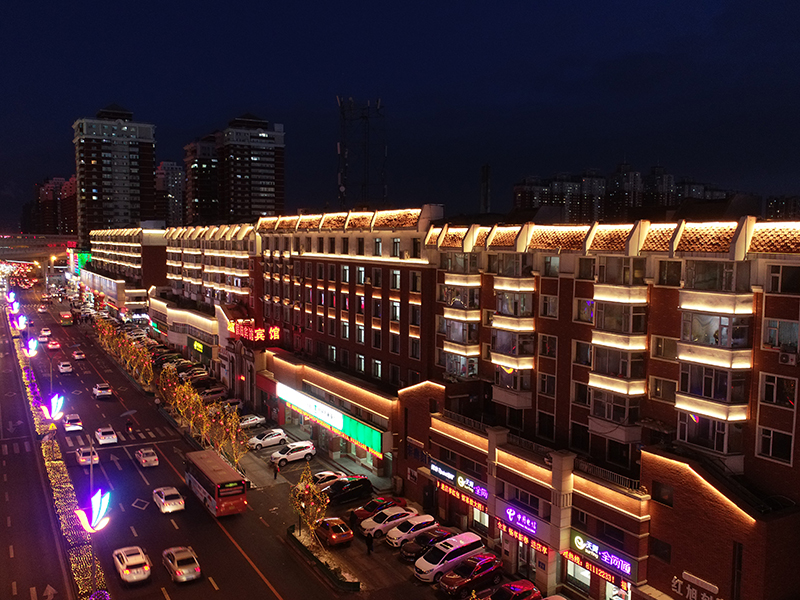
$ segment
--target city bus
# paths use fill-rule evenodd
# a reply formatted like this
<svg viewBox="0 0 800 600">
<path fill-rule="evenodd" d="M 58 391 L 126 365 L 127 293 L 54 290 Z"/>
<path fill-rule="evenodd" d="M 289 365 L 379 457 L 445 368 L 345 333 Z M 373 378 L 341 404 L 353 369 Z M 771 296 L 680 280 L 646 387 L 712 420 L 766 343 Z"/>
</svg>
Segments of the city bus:
<svg viewBox="0 0 800 600">
<path fill-rule="evenodd" d="M 60 312 L 59 317 L 60 325 L 65 326 L 69 326 L 73 325 L 73 317 L 71 312 Z"/>
<path fill-rule="evenodd" d="M 203 503 L 212 515 L 217 517 L 244 512 L 246 508 L 246 483 L 240 474 L 229 465 L 213 450 L 203 450 L 186 453 L 185 458 L 186 481 L 190 488 Z"/>
</svg>

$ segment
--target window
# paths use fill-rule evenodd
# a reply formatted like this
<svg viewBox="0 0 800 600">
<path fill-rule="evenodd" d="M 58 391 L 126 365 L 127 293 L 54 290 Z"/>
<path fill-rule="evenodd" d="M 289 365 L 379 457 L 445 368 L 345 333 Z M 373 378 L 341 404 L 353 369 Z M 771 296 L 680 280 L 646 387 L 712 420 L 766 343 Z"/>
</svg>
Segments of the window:
<svg viewBox="0 0 800 600">
<path fill-rule="evenodd" d="M 556 296 L 543 295 L 542 299 L 541 316 L 545 317 L 554 318 L 558 318 L 558 297 Z"/>
<path fill-rule="evenodd" d="M 356 314 L 363 315 L 365 312 L 365 297 L 362 295 L 356 295 Z"/>
<path fill-rule="evenodd" d="M 747 391 L 746 386 L 747 374 L 740 371 L 729 371 L 695 364 L 681 363 L 680 392 L 732 404 L 743 404 L 747 402 Z"/>
<path fill-rule="evenodd" d="M 607 458 L 608 462 L 625 468 L 628 468 L 630 464 L 630 445 L 621 443 L 610 439 L 607 442 Z"/>
<path fill-rule="evenodd" d="M 457 464 L 457 454 L 449 449 L 440 446 L 440 454 L 439 458 L 445 463 L 455 467 Z"/>
<path fill-rule="evenodd" d="M 719 421 L 699 415 L 693 415 L 683 412 L 679 412 L 678 439 L 685 442 L 710 450 L 725 453 L 731 453 L 742 452 L 742 423 L 728 423 L 724 421 Z"/>
<path fill-rule="evenodd" d="M 331 254 L 335 254 L 336 252 L 336 239 L 335 237 L 332 237 L 328 238 L 328 253 Z"/>
<path fill-rule="evenodd" d="M 322 333 L 324 332 L 324 317 L 320 316 L 317 316 L 317 332 Z"/>
<path fill-rule="evenodd" d="M 554 397 L 555 395 L 556 378 L 552 375 L 545 374 L 539 373 L 539 386 L 538 390 L 540 394 L 547 396 Z"/>
<path fill-rule="evenodd" d="M 363 325 L 356 324 L 356 343 L 361 344 L 365 344 L 365 329 Z"/>
<path fill-rule="evenodd" d="M 376 256 L 381 256 L 382 254 L 382 243 L 381 238 L 375 238 L 374 241 L 373 255 Z"/>
<path fill-rule="evenodd" d="M 409 310 L 409 319 L 410 325 L 420 326 L 421 322 L 421 305 L 410 305 Z"/>
<path fill-rule="evenodd" d="M 792 463 L 792 434 L 766 428 L 760 428 L 760 446 L 758 452 L 760 456 L 774 459 L 783 462 Z"/>
<path fill-rule="evenodd" d="M 364 256 L 365 254 L 365 239 L 363 238 L 357 238 L 357 250 L 356 254 L 360 256 Z"/>
<path fill-rule="evenodd" d="M 646 259 L 642 258 L 622 257 L 605 256 L 600 258 L 598 270 L 598 282 L 607 284 L 618 285 L 643 285 L 645 273 Z"/>
<path fill-rule="evenodd" d="M 410 274 L 410 292 L 421 292 L 421 272 L 417 271 L 411 271 Z"/>
<path fill-rule="evenodd" d="M 421 258 L 421 250 L 422 246 L 420 238 L 412 238 L 412 247 L 411 258 Z"/>
<path fill-rule="evenodd" d="M 539 411 L 537 417 L 537 435 L 542 438 L 550 440 L 553 440 L 555 436 L 555 430 L 554 415 Z"/>
<path fill-rule="evenodd" d="M 392 238 L 392 242 L 391 255 L 393 257 L 400 257 L 400 238 Z"/>
<path fill-rule="evenodd" d="M 650 555 L 668 564 L 671 564 L 671 545 L 650 535 L 649 538 L 650 542 Z"/>
<path fill-rule="evenodd" d="M 394 354 L 400 354 L 400 336 L 392 333 L 390 336 L 390 352 Z"/>
<path fill-rule="evenodd" d="M 592 363 L 592 344 L 587 342 L 575 341 L 574 344 L 574 354 L 573 363 L 591 367 Z"/>
<path fill-rule="evenodd" d="M 420 340 L 417 338 L 409 338 L 409 356 L 414 359 L 420 359 Z"/>
<path fill-rule="evenodd" d="M 324 278 L 325 271 L 323 263 L 317 263 L 317 275 L 316 277 L 318 281 L 322 281 Z"/>
<path fill-rule="evenodd" d="M 658 280 L 657 281 L 658 285 L 678 287 L 680 286 L 681 276 L 681 262 L 677 261 L 661 260 L 659 264 Z"/>
<path fill-rule="evenodd" d="M 552 358 L 556 358 L 557 350 L 557 339 L 555 336 L 545 335 L 540 335 L 539 340 L 539 352 L 540 356 L 544 356 Z"/>
<path fill-rule="evenodd" d="M 357 372 L 363 373 L 365 370 L 365 356 L 361 354 L 356 354 L 355 367 Z"/>
<path fill-rule="evenodd" d="M 334 282 L 332 281 L 336 281 L 336 266 L 332 264 L 328 266 L 328 280 Z"/>
<path fill-rule="evenodd" d="M 382 360 L 373 359 L 372 364 L 372 377 L 378 379 L 382 378 Z"/>
<path fill-rule="evenodd" d="M 787 408 L 794 409 L 796 404 L 797 386 L 797 379 L 793 379 L 761 373 L 761 402 Z"/>
<path fill-rule="evenodd" d="M 543 275 L 545 277 L 559 277 L 560 256 L 544 256 Z"/>
<path fill-rule="evenodd" d="M 350 328 L 349 321 L 343 320 L 340 325 L 340 330 L 341 338 L 345 339 L 349 339 L 350 335 Z"/>
<path fill-rule="evenodd" d="M 336 320 L 332 318 L 328 318 L 328 335 L 335 336 L 336 334 Z"/>
<path fill-rule="evenodd" d="M 589 406 L 589 386 L 585 383 L 573 381 L 573 393 L 572 402 L 579 405 L 585 406 Z"/>
<path fill-rule="evenodd" d="M 585 280 L 594 280 L 595 272 L 595 258 L 585 258 L 579 258 L 578 271 L 578 279 Z"/>
<path fill-rule="evenodd" d="M 772 293 L 795 294 L 800 294 L 800 266 L 793 266 L 771 265 L 770 267 L 768 291 Z"/>
<path fill-rule="evenodd" d="M 792 353 L 797 353 L 798 349 L 798 339 L 799 323 L 795 321 L 785 321 L 769 319 L 764 322 L 764 345 L 775 349 L 779 349 L 783 352 Z"/>
<path fill-rule="evenodd" d="M 594 348 L 594 359 L 593 368 L 594 372 L 615 377 L 630 379 L 644 379 L 645 375 L 644 356 L 644 352 L 632 352 L 599 346 Z"/>
<path fill-rule="evenodd" d="M 676 399 L 677 382 L 671 380 L 654 377 L 651 379 L 650 392 L 650 397 L 656 399 L 674 404 Z"/>
<path fill-rule="evenodd" d="M 589 453 L 590 449 L 590 435 L 588 426 L 576 422 L 572 422 L 570 432 L 570 447 L 579 452 Z"/>
<path fill-rule="evenodd" d="M 656 336 L 652 336 L 652 356 L 655 357 L 667 360 L 677 360 L 677 340 L 675 339 Z"/>
<path fill-rule="evenodd" d="M 673 501 L 674 491 L 672 486 L 655 480 L 652 481 L 652 499 L 655 501 L 670 507 L 673 507 Z"/>
<path fill-rule="evenodd" d="M 317 253 L 322 254 L 324 253 L 324 238 L 320 237 L 321 238 L 317 238 Z"/>
<path fill-rule="evenodd" d="M 356 283 L 362 286 L 365 282 L 365 269 L 363 266 L 360 266 L 356 267 Z"/>
<path fill-rule="evenodd" d="M 334 345 L 329 345 L 328 348 L 328 361 L 333 362 L 335 363 L 337 359 L 337 349 Z"/>
<path fill-rule="evenodd" d="M 596 305 L 596 327 L 601 330 L 629 334 L 642 333 L 646 332 L 646 306 L 633 306 L 614 303 L 598 302 Z"/>
<path fill-rule="evenodd" d="M 350 281 L 350 266 L 348 265 L 342 265 L 341 270 L 341 282 L 344 283 L 349 283 Z"/>
<path fill-rule="evenodd" d="M 380 318 L 382 315 L 382 299 L 373 299 L 372 304 L 372 318 Z"/>
<path fill-rule="evenodd" d="M 508 408 L 506 410 L 506 424 L 510 429 L 520 431 L 523 429 L 523 425 L 524 411 L 520 409 Z"/>
<path fill-rule="evenodd" d="M 390 301 L 390 320 L 396 322 L 400 321 L 400 301 Z"/>
<path fill-rule="evenodd" d="M 400 290 L 400 270 L 391 269 L 390 272 L 390 289 L 395 290 Z"/>
<path fill-rule="evenodd" d="M 382 343 L 382 339 L 381 330 L 375 328 L 372 332 L 372 344 L 373 348 L 377 349 L 381 349 Z"/>
<path fill-rule="evenodd" d="M 592 395 L 592 415 L 595 417 L 624 425 L 633 425 L 639 420 L 639 398 L 618 395 L 604 390 L 594 389 Z"/>
<path fill-rule="evenodd" d="M 532 510 L 530 511 L 538 517 L 540 513 L 540 500 L 538 497 L 518 488 L 514 488 L 513 500 L 518 503 L 528 508 Z"/>
<path fill-rule="evenodd" d="M 693 343 L 710 346 L 737 348 L 750 347 L 749 337 L 751 317 L 735 317 L 712 315 L 701 313 L 684 312 L 682 316 L 682 327 L 681 340 Z"/>
<path fill-rule="evenodd" d="M 690 289 L 713 291 L 748 291 L 750 284 L 750 263 L 746 261 L 735 263 L 729 262 L 686 260 L 685 288 Z"/>
<path fill-rule="evenodd" d="M 594 307 L 595 305 L 594 300 L 586 299 L 580 299 L 580 298 L 575 301 L 576 303 L 575 320 L 586 323 L 594 324 Z"/>
<path fill-rule="evenodd" d="M 344 255 L 348 255 L 349 253 L 349 238 L 342 238 L 341 243 L 342 241 L 341 254 Z"/>
<path fill-rule="evenodd" d="M 601 521 L 600 524 L 600 536 L 602 540 L 617 548 L 624 549 L 624 532 L 620 529 L 608 523 Z"/>
<path fill-rule="evenodd" d="M 374 268 L 372 272 L 372 286 L 375 288 L 382 288 L 382 268 Z"/>
<path fill-rule="evenodd" d="M 530 293 L 519 293 L 504 291 L 497 291 L 496 296 L 496 312 L 502 315 L 518 317 L 528 317 L 533 316 L 533 295 Z"/>
</svg>

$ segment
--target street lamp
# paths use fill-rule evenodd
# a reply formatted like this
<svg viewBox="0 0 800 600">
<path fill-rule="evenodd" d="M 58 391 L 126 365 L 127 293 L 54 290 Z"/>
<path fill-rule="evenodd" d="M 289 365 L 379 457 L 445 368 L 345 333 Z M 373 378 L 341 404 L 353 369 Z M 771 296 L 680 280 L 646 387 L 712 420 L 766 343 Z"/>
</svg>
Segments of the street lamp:
<svg viewBox="0 0 800 600">
<path fill-rule="evenodd" d="M 107 526 L 110 519 L 106 514 L 110 503 L 110 493 L 106 491 L 105 495 L 100 488 L 92 496 L 93 486 L 93 475 L 94 455 L 93 440 L 89 436 L 90 446 L 89 460 L 90 472 L 91 519 L 91 521 L 84 510 L 76 508 L 75 513 L 85 531 L 89 534 L 92 557 L 92 589 L 93 595 L 96 591 L 96 579 L 97 565 L 96 554 L 94 546 L 94 534 Z"/>
</svg>

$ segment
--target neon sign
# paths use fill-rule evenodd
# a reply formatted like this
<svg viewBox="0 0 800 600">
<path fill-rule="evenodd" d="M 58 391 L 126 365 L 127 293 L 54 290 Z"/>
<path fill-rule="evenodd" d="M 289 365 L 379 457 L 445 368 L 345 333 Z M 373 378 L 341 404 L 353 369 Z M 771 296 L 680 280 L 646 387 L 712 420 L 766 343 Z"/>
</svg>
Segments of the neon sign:
<svg viewBox="0 0 800 600">
<path fill-rule="evenodd" d="M 581 532 L 573 531 L 571 535 L 571 547 L 585 556 L 594 560 L 598 560 L 607 566 L 620 572 L 625 576 L 629 578 L 636 579 L 637 569 L 637 564 L 621 556 L 608 547 L 601 543 L 591 539 Z"/>
<path fill-rule="evenodd" d="M 196 340 L 193 343 L 193 348 L 198 351 L 202 353 L 204 349 L 203 344 Z"/>
<path fill-rule="evenodd" d="M 522 532 L 518 531 L 510 526 L 500 519 L 496 519 L 497 528 L 513 538 L 529 546 L 542 554 L 546 554 L 550 551 L 548 547 L 531 537 Z"/>
<path fill-rule="evenodd" d="M 587 570 L 591 573 L 619 587 L 621 586 L 622 581 L 620 577 L 603 569 L 591 562 L 582 558 L 582 557 L 571 550 L 567 550 L 561 554 L 568 560 Z"/>
<path fill-rule="evenodd" d="M 91 534 L 104 528 L 108 523 L 110 519 L 105 515 L 108 510 L 108 506 L 110 501 L 110 493 L 103 494 L 101 490 L 98 490 L 91 499 L 92 509 L 92 520 L 90 522 L 84 510 L 76 508 L 75 513 L 84 529 Z"/>
<path fill-rule="evenodd" d="M 514 524 L 532 535 L 536 535 L 537 524 L 535 520 L 531 519 L 526 515 L 509 506 L 504 510 L 508 521 Z"/>
<path fill-rule="evenodd" d="M 457 487 L 487 501 L 489 496 L 488 489 L 479 482 L 475 481 L 463 473 L 451 468 L 444 464 L 432 459 L 430 465 L 431 473 L 437 477 L 457 486 Z"/>
<path fill-rule="evenodd" d="M 484 504 L 478 501 L 450 486 L 442 482 L 437 480 L 437 488 L 472 507 L 484 512 L 488 512 L 488 507 Z"/>
<path fill-rule="evenodd" d="M 276 341 L 280 340 L 280 328 L 277 326 L 273 326 L 269 328 L 269 340 L 272 341 Z"/>
<path fill-rule="evenodd" d="M 264 328 L 256 328 L 252 319 L 248 320 L 242 320 L 232 321 L 228 323 L 227 330 L 236 335 L 251 341 L 266 341 L 266 332 Z M 279 339 L 280 333 L 279 327 L 270 328 L 270 339 Z M 272 329 L 277 329 L 276 335 L 279 337 L 272 338 Z"/>
</svg>

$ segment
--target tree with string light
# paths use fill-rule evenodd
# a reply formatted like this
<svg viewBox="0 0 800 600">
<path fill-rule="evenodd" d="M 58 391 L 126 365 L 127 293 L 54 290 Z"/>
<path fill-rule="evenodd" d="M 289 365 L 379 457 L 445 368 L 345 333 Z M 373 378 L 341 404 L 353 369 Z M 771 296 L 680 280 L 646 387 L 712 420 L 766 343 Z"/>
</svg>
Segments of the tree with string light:
<svg viewBox="0 0 800 600">
<path fill-rule="evenodd" d="M 317 486 L 313 482 L 310 464 L 307 463 L 298 484 L 290 488 L 290 500 L 292 508 L 298 515 L 301 522 L 308 528 L 312 538 L 316 543 L 320 543 L 314 532 L 316 523 L 325 516 L 329 502 L 329 497 Z"/>
</svg>

